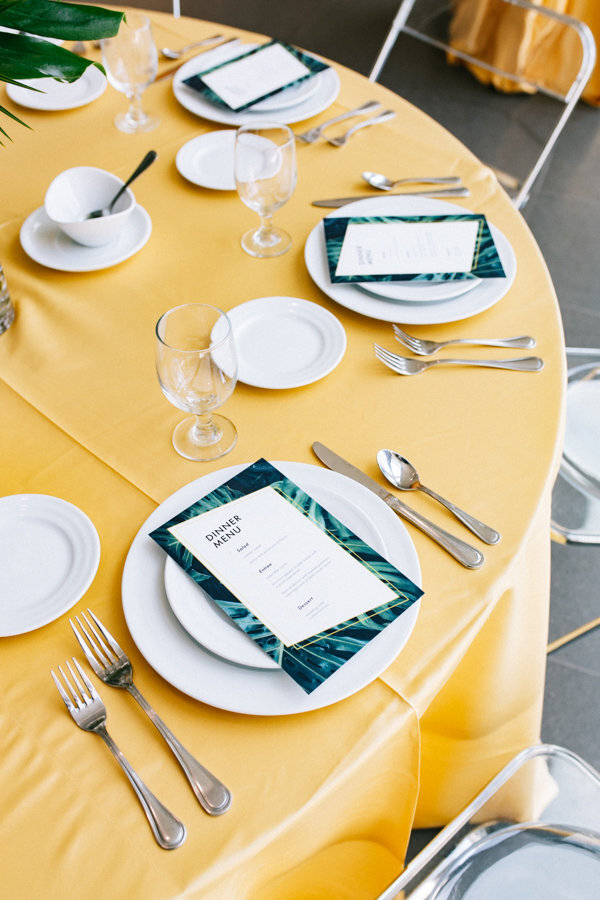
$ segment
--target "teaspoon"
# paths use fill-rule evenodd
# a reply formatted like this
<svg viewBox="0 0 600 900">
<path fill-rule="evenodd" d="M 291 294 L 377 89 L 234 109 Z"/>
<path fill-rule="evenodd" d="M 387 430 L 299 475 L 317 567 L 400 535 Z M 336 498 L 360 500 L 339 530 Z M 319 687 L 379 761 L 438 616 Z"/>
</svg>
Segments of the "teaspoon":
<svg viewBox="0 0 600 900">
<path fill-rule="evenodd" d="M 126 189 L 142 172 L 146 170 L 149 166 L 157 157 L 157 151 L 151 150 L 145 156 L 141 162 L 126 182 L 121 187 L 117 193 L 106 207 L 90 212 L 86 218 L 91 219 L 110 215 L 113 206 Z"/>
<path fill-rule="evenodd" d="M 412 464 L 398 453 L 388 449 L 381 449 L 377 455 L 377 461 L 383 474 L 390 483 L 402 491 L 421 490 L 438 501 L 445 507 L 474 534 L 487 544 L 496 544 L 500 539 L 500 534 L 477 519 L 471 516 L 424 485 L 420 482 L 418 473 Z"/>
<path fill-rule="evenodd" d="M 391 180 L 382 174 L 366 171 L 362 173 L 362 178 L 373 187 L 382 190 L 388 191 L 399 185 L 415 183 L 432 184 L 441 184 L 456 185 L 460 184 L 461 180 L 460 176 L 418 177 L 407 177 L 396 180 Z"/>
</svg>

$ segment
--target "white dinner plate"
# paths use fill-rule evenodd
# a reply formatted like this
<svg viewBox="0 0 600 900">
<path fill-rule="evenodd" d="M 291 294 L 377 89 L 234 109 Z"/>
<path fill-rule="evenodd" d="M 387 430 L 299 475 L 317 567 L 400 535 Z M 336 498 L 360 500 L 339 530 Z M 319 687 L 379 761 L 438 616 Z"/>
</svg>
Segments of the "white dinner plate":
<svg viewBox="0 0 600 900">
<path fill-rule="evenodd" d="M 236 624 L 170 556 L 166 558 L 164 574 L 165 589 L 169 604 L 179 621 L 188 633 L 202 646 L 219 656 L 236 664 L 265 669 L 280 669 L 278 663 L 260 648 L 257 643 Z"/>
<path fill-rule="evenodd" d="M 461 320 L 482 312 L 496 304 L 510 289 L 516 274 L 516 257 L 513 249 L 506 237 L 494 224 L 489 224 L 506 276 L 502 278 L 483 279 L 474 289 L 451 299 L 416 304 L 412 302 L 393 301 L 381 299 L 351 284 L 331 284 L 326 253 L 324 228 L 322 220 L 310 232 L 305 245 L 305 262 L 309 273 L 315 283 L 326 295 L 348 309 L 379 320 L 409 324 L 437 324 Z M 396 196 L 384 198 L 370 198 L 352 203 L 333 211 L 330 216 L 427 215 L 462 214 L 470 211 L 442 200 Z"/>
<path fill-rule="evenodd" d="M 104 269 L 115 265 L 129 258 L 141 249 L 149 239 L 152 229 L 151 219 L 145 209 L 138 204 L 129 219 L 127 229 L 120 234 L 116 240 L 107 245 L 99 247 L 89 247 L 76 243 L 48 218 L 43 207 L 38 208 L 25 220 L 20 231 L 21 244 L 26 253 L 35 261 L 47 267 L 61 271 L 84 272 Z"/>
<path fill-rule="evenodd" d="M 321 306 L 303 299 L 283 296 L 258 298 L 241 304 L 227 312 L 232 324 L 238 362 L 238 380 L 259 388 L 280 389 L 295 388 L 313 383 L 331 372 L 343 357 L 346 347 L 346 335 L 342 325 L 335 316 Z"/>
<path fill-rule="evenodd" d="M 53 621 L 74 605 L 86 592 L 97 571 L 100 554 L 100 544 L 97 532 L 89 518 L 73 504 L 56 497 L 40 494 L 19 494 L 0 497 L 0 636 L 23 634 Z"/>
<path fill-rule="evenodd" d="M 251 109 L 237 113 L 212 103 L 201 94 L 183 83 L 188 78 L 215 65 L 232 59 L 253 49 L 257 44 L 232 45 L 218 47 L 186 62 L 178 69 L 173 79 L 173 93 L 178 102 L 190 112 L 207 120 L 225 124 L 237 126 L 255 121 L 259 118 L 265 118 L 265 109 L 259 109 L 258 104 Z M 333 68 L 329 67 L 310 80 L 316 81 L 316 89 L 301 101 L 289 107 L 268 110 L 269 120 L 285 124 L 291 124 L 314 116 L 326 109 L 333 103 L 339 94 L 340 86 L 339 77 Z"/>
<path fill-rule="evenodd" d="M 52 78 L 28 79 L 21 79 L 21 83 L 31 85 L 44 93 L 39 93 L 16 85 L 6 84 L 6 90 L 10 99 L 21 106 L 36 110 L 55 111 L 73 109 L 87 104 L 101 96 L 107 85 L 106 76 L 95 66 L 89 66 L 77 81 L 70 83 L 57 81 Z"/>
<path fill-rule="evenodd" d="M 206 133 L 195 138 L 183 145 L 177 153 L 175 162 L 178 170 L 187 180 L 199 186 L 220 190 L 226 190 L 231 191 L 236 189 L 234 174 L 234 155 L 235 133 L 233 129 Z"/>
<path fill-rule="evenodd" d="M 285 672 L 249 668 L 233 664 L 201 647 L 179 623 L 167 600 L 164 584 L 165 552 L 149 537 L 149 533 L 185 508 L 248 466 L 243 464 L 209 473 L 177 491 L 157 508 L 141 527 L 132 544 L 126 560 L 122 583 L 123 609 L 131 635 L 141 653 L 152 667 L 173 686 L 192 697 L 215 707 L 245 714 L 262 715 L 294 714 L 325 707 L 352 695 L 378 677 L 393 661 L 408 639 L 416 623 L 420 602 L 416 602 L 311 694 L 307 694 Z M 417 584 L 421 584 L 420 566 L 414 545 L 397 515 L 372 492 L 347 478 L 316 466 L 291 462 L 273 462 L 278 468 Z"/>
</svg>

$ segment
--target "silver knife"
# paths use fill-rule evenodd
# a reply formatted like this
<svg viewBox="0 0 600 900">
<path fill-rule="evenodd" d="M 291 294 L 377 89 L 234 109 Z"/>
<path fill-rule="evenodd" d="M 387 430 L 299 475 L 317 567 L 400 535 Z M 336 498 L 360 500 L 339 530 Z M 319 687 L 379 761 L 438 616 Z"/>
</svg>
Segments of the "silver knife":
<svg viewBox="0 0 600 900">
<path fill-rule="evenodd" d="M 374 480 L 319 442 L 313 442 L 312 448 L 317 457 L 329 468 L 354 480 L 371 490 L 393 510 L 427 535 L 441 546 L 452 556 L 465 567 L 472 569 L 480 568 L 484 561 L 484 556 L 480 551 L 431 522 L 427 519 L 397 498 Z"/>
<path fill-rule="evenodd" d="M 468 197 L 470 194 L 469 189 L 465 187 L 457 187 L 453 188 L 431 189 L 432 190 L 423 189 L 415 191 L 406 191 L 393 193 L 389 192 L 368 195 L 364 194 L 348 197 L 317 200 L 312 201 L 312 205 L 319 207 L 337 208 L 356 201 L 375 198 L 382 199 L 389 197 L 413 196 L 432 197 L 444 197 L 453 198 Z"/>
</svg>

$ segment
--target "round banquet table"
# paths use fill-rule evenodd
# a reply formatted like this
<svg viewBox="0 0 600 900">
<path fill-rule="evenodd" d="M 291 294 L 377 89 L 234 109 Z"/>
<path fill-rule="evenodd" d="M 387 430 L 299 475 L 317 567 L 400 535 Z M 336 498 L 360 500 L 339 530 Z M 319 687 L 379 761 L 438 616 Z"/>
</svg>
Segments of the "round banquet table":
<svg viewBox="0 0 600 900">
<path fill-rule="evenodd" d="M 219 819 L 204 815 L 154 728 L 123 692 L 102 688 L 114 737 L 155 793 L 188 825 L 187 842 L 171 854 L 157 848 L 129 787 L 106 750 L 72 724 L 50 679 L 50 670 L 76 652 L 68 614 L 27 634 L 2 638 L 2 809 L 3 897 L 76 898 L 86 889 L 147 900 L 183 897 L 246 900 L 373 898 L 400 873 L 411 827 L 441 826 L 452 818 L 517 751 L 539 740 L 549 599 L 549 503 L 560 454 L 565 382 L 562 329 L 554 291 L 542 256 L 526 225 L 488 169 L 434 122 L 384 88 L 335 64 L 342 86 L 336 102 L 302 129 L 375 97 L 397 112 L 395 120 L 358 133 L 346 147 L 298 146 L 299 180 L 294 196 L 276 217 L 293 235 L 293 250 L 275 260 L 255 260 L 242 252 L 238 237 L 255 219 L 233 192 L 210 191 L 185 181 L 175 167 L 176 152 L 190 138 L 223 127 L 198 118 L 175 102 L 169 76 L 149 87 L 143 102 L 163 120 L 157 131 L 137 136 L 122 135 L 112 123 L 125 98 L 110 87 L 90 105 L 57 113 L 18 109 L 34 130 L 9 125 L 14 142 L 2 149 L 3 187 L 0 254 L 17 312 L 14 324 L 0 339 L 2 454 L 0 494 L 39 493 L 61 497 L 82 508 L 98 529 L 102 551 L 97 576 L 74 612 L 89 605 L 131 654 L 138 684 L 183 743 L 233 790 L 233 806 Z M 427 482 L 503 533 L 479 571 L 467 571 L 416 529 L 407 526 L 419 556 L 425 592 L 415 629 L 403 650 L 378 679 L 339 703 L 299 715 L 249 716 L 213 708 L 174 688 L 149 665 L 128 633 L 121 600 L 121 576 L 131 541 L 158 503 L 202 474 L 263 457 L 317 464 L 310 445 L 318 439 L 376 478 L 376 450 L 392 446 L 414 461 Z M 517 258 L 517 275 L 507 295 L 491 309 L 458 323 L 408 329 L 432 337 L 534 335 L 546 367 L 534 375 L 472 368 L 435 370 L 419 378 L 397 377 L 374 359 L 373 341 L 394 349 L 390 324 L 342 308 L 318 289 L 304 268 L 303 243 L 324 212 L 309 203 L 314 198 L 368 193 L 359 182 L 364 169 L 400 175 L 423 172 L 460 175 L 472 191 L 463 208 L 483 212 L 509 238 Z M 275 295 L 304 298 L 333 312 L 347 332 L 347 350 L 340 364 L 326 378 L 294 390 L 259 389 L 240 383 L 224 408 L 240 432 L 236 448 L 221 461 L 197 465 L 176 455 L 170 433 L 181 415 L 161 396 L 154 370 L 154 324 L 163 311 L 185 301 L 206 301 L 229 310 L 250 299 Z M 151 214 L 153 232 L 146 246 L 127 261 L 101 271 L 63 273 L 29 259 L 18 240 L 21 224 L 38 207 L 53 176 L 70 165 L 97 165 L 125 177 L 150 147 L 159 158 L 135 186 L 136 199 Z M 152 13 L 156 44 L 174 46 L 215 33 L 240 34 L 213 23 Z M 413 494 L 407 502 L 458 535 L 472 537 L 428 497 Z"/>
</svg>

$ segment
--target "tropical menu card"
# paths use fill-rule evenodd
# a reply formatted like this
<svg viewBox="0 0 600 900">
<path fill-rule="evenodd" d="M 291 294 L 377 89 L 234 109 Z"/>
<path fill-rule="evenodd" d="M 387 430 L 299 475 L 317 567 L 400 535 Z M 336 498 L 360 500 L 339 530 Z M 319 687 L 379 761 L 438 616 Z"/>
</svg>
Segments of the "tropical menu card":
<svg viewBox="0 0 600 900">
<path fill-rule="evenodd" d="M 237 112 L 245 110 L 257 103 L 309 78 L 329 67 L 325 64 L 289 45 L 278 41 L 271 41 L 244 54 L 184 80 L 186 85 L 203 94 L 207 100 Z"/>
<path fill-rule="evenodd" d="M 480 214 L 460 214 L 454 215 L 387 217 L 325 217 L 324 222 L 327 258 L 331 283 L 371 282 L 434 282 L 505 277 L 505 273 L 492 235 L 485 216 Z"/>
<path fill-rule="evenodd" d="M 262 458 L 149 534 L 204 590 L 307 694 L 312 692 L 423 595 L 422 590 L 271 464 Z"/>
</svg>

